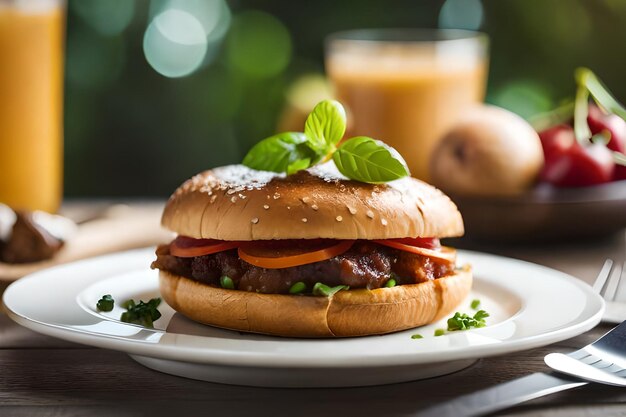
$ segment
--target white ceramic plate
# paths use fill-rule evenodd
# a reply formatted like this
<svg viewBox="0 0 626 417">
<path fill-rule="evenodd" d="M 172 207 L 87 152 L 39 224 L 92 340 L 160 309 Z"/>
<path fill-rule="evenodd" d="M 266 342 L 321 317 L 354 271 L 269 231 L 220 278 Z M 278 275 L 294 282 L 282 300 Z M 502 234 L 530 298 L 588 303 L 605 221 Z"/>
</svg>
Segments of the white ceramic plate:
<svg viewBox="0 0 626 417">
<path fill-rule="evenodd" d="M 594 327 L 600 321 L 604 307 L 603 300 L 584 283 L 566 274 L 530 263 L 474 252 L 459 251 L 460 263 L 470 262 L 474 268 L 474 289 L 458 310 L 471 314 L 470 300 L 481 299 L 481 307 L 491 314 L 485 328 L 453 332 L 435 338 L 434 329 L 447 327 L 444 321 L 416 329 L 387 335 L 341 339 L 293 339 L 265 336 L 218 329 L 195 323 L 176 313 L 164 302 L 159 308 L 163 315 L 152 330 L 118 321 L 123 309 L 117 305 L 111 313 L 99 313 L 94 306 L 103 294 L 111 294 L 118 303 L 130 298 L 147 300 L 158 295 L 158 274 L 147 267 L 155 256 L 151 249 L 104 256 L 38 272 L 13 283 L 5 292 L 3 300 L 11 318 L 24 326 L 48 335 L 93 346 L 126 352 L 139 362 L 156 370 L 186 377 L 222 383 L 261 386 L 314 387 L 375 385 L 413 380 L 449 373 L 470 365 L 479 358 L 533 348 L 575 336 Z M 411 339 L 414 333 L 423 334 L 423 339 Z"/>
</svg>

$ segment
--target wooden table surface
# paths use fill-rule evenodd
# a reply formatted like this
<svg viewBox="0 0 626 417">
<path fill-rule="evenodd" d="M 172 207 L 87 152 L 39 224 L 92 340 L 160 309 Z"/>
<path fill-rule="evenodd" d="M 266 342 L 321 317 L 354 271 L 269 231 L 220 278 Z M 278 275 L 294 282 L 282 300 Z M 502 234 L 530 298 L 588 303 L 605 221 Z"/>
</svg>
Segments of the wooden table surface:
<svg viewBox="0 0 626 417">
<path fill-rule="evenodd" d="M 580 336 L 548 346 L 510 355 L 482 359 L 469 368 L 453 374 L 421 381 L 365 388 L 301 389 L 273 389 L 232 386 L 196 381 L 159 373 L 141 366 L 123 353 L 84 346 L 37 334 L 14 323 L 4 314 L 0 312 L 0 416 L 92 416 L 169 415 L 248 416 L 322 416 L 326 415 L 353 416 L 409 416 L 426 406 L 537 371 L 547 371 L 542 358 L 549 352 L 569 352 L 590 343 L 612 327 L 604 324 Z M 482 250 L 540 263 L 569 273 L 587 282 L 592 282 L 607 256 L 622 262 L 626 259 L 626 235 L 621 233 L 605 240 L 573 242 L 559 245 L 502 247 L 477 246 Z M 541 398 L 508 410 L 497 415 L 586 416 L 626 416 L 626 390 L 602 385 L 590 384 L 583 387 Z"/>
</svg>

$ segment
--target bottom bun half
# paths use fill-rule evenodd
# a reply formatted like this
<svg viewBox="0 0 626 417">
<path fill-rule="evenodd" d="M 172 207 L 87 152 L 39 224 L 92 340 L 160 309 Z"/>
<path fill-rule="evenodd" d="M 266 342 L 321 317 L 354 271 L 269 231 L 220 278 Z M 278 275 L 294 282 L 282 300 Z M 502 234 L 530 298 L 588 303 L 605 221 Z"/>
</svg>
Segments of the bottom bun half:
<svg viewBox="0 0 626 417">
<path fill-rule="evenodd" d="M 471 267 L 465 266 L 454 274 L 423 283 L 370 290 L 365 289 L 343 290 L 330 297 L 322 297 L 259 293 L 218 288 L 200 283 L 193 280 L 164 271 L 160 271 L 160 290 L 163 298 L 172 308 L 191 319 L 200 323 L 233 330 L 290 337 L 341 337 L 360 336 L 389 333 L 417 327 L 437 321 L 451 313 L 468 295 L 472 285 Z"/>
</svg>

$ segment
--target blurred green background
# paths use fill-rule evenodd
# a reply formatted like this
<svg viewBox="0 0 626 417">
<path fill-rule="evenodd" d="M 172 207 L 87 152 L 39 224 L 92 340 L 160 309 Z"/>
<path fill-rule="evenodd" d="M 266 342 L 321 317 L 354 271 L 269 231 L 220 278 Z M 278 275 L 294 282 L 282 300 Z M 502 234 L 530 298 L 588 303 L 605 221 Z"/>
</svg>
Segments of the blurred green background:
<svg viewBox="0 0 626 417">
<path fill-rule="evenodd" d="M 180 182 L 195 173 L 214 166 L 238 162 L 253 143 L 275 132 L 289 95 L 295 86 L 315 82 L 323 72 L 323 39 L 332 32 L 356 28 L 393 27 L 458 28 L 477 29 L 489 34 L 491 41 L 490 68 L 487 101 L 512 110 L 525 117 L 548 110 L 574 94 L 573 71 L 576 66 L 589 66 L 601 77 L 621 101 L 626 101 L 624 48 L 626 37 L 626 0 L 437 0 L 403 1 L 361 0 L 357 2 L 322 0 L 311 2 L 280 0 L 68 0 L 65 96 L 65 195 L 71 197 L 94 196 L 168 196 Z"/>
</svg>

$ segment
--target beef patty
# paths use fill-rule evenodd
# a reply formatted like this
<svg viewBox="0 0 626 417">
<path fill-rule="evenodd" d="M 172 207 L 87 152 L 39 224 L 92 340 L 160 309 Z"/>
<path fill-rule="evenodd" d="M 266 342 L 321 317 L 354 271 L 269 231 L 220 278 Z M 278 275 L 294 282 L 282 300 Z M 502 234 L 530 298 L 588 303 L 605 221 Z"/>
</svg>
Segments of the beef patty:
<svg viewBox="0 0 626 417">
<path fill-rule="evenodd" d="M 151 268 L 163 270 L 210 285 L 219 286 L 220 276 L 229 276 L 233 281 L 236 289 L 252 292 L 286 294 L 295 282 L 304 282 L 310 292 L 315 283 L 320 282 L 328 286 L 347 285 L 353 288 L 366 288 L 371 289 L 383 287 L 392 278 L 400 285 L 419 283 L 452 274 L 456 265 L 452 262 L 432 258 L 394 249 L 364 240 L 359 240 L 346 252 L 327 260 L 299 266 L 279 269 L 266 269 L 252 265 L 240 259 L 235 249 L 208 255 L 189 258 L 176 257 L 170 254 L 169 245 L 160 245 L 156 252 L 157 258 L 152 264 Z"/>
</svg>

